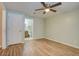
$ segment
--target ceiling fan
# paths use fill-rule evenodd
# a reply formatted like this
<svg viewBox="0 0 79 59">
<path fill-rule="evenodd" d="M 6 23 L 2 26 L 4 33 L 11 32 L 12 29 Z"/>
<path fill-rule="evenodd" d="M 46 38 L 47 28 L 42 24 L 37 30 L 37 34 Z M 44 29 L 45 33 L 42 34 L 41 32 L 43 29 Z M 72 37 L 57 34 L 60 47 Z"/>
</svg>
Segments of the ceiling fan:
<svg viewBox="0 0 79 59">
<path fill-rule="evenodd" d="M 61 5 L 63 3 L 59 2 L 57 3 L 52 5 L 48 4 L 44 3 L 46 2 L 42 2 L 40 3 L 44 6 L 43 7 L 39 9 L 35 9 L 35 11 L 37 11 L 44 10 L 43 14 L 45 14 L 50 11 L 55 12 L 57 11 L 51 8 Z"/>
</svg>

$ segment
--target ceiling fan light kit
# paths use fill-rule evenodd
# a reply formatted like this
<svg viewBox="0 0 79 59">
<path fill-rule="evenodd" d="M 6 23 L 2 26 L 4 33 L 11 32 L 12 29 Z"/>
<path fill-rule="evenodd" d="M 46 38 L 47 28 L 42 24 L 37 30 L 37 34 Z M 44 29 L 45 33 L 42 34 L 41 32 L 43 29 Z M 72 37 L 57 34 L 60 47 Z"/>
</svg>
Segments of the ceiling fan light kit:
<svg viewBox="0 0 79 59">
<path fill-rule="evenodd" d="M 49 12 L 51 10 L 48 8 L 44 10 L 46 11 L 44 12 Z"/>
</svg>

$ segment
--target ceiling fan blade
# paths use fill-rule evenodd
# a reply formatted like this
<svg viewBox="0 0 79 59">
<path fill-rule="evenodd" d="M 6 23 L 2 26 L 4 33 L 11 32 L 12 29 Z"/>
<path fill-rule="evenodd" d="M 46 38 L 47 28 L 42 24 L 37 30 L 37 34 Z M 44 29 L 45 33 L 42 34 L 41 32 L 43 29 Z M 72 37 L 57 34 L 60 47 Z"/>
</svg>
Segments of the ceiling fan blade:
<svg viewBox="0 0 79 59">
<path fill-rule="evenodd" d="M 35 9 L 35 11 L 41 10 L 45 10 L 42 8 L 38 9 Z"/>
<path fill-rule="evenodd" d="M 53 9 L 52 9 L 49 10 L 55 12 L 57 11 Z"/>
<path fill-rule="evenodd" d="M 41 4 L 45 7 L 47 7 L 45 3 L 46 2 L 41 2 Z"/>
<path fill-rule="evenodd" d="M 50 8 L 58 6 L 62 4 L 63 3 L 59 2 L 55 4 L 51 6 L 50 7 Z"/>
<path fill-rule="evenodd" d="M 43 13 L 44 14 L 46 14 L 45 10 Z"/>
</svg>

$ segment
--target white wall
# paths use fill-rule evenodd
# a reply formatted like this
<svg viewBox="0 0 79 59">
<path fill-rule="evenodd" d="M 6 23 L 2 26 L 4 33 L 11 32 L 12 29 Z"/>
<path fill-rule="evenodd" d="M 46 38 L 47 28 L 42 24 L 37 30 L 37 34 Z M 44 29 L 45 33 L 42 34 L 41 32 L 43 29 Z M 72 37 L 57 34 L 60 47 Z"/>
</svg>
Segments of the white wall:
<svg viewBox="0 0 79 59">
<path fill-rule="evenodd" d="M 46 33 L 45 31 L 46 35 L 46 38 L 48 38 L 55 41 L 66 44 L 72 46 L 77 47 L 75 48 L 79 48 L 79 10 L 74 10 L 76 11 L 72 11 L 67 13 L 60 14 L 55 16 L 53 16 L 50 18 L 46 19 L 46 24 L 45 22 L 46 27 L 46 31 L 45 29 Z"/>
<path fill-rule="evenodd" d="M 35 39 L 39 39 L 44 37 L 44 20 L 40 18 L 33 18 L 33 38 Z"/>
<path fill-rule="evenodd" d="M 9 11 L 11 12 L 9 12 L 8 10 L 7 15 L 7 23 L 6 28 L 7 26 L 6 30 L 7 28 L 7 35 L 6 33 L 7 38 L 6 42 L 7 40 L 7 45 L 13 44 L 22 43 L 24 38 L 24 15 L 20 13 L 14 12 Z"/>
</svg>

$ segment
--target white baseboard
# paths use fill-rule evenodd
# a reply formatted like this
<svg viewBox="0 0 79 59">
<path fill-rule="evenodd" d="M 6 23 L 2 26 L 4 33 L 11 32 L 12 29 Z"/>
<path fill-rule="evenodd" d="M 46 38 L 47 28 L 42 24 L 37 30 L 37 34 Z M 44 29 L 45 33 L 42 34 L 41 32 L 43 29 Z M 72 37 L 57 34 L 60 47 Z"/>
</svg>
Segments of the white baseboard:
<svg viewBox="0 0 79 59">
<path fill-rule="evenodd" d="M 23 42 L 19 42 L 17 43 L 11 43 L 9 44 L 8 42 L 8 46 L 11 45 L 21 43 L 25 43 Z"/>
<path fill-rule="evenodd" d="M 58 41 L 53 38 L 46 37 L 46 39 L 50 40 L 61 43 L 62 44 L 70 46 L 74 48 L 75 48 L 79 49 L 79 46 L 74 45 L 67 43 Z"/>
<path fill-rule="evenodd" d="M 79 50 L 79 46 L 70 44 L 68 43 L 59 41 L 54 39 L 55 38 L 45 37 L 47 39 L 53 41 L 66 45 L 70 46 L 74 48 L 78 48 Z M 41 39 L 42 39 L 42 37 L 40 38 L 32 38 L 32 40 Z M 15 43 L 10 43 L 12 44 L 8 44 L 11 45 Z M 25 42 L 21 42 L 19 43 L 23 43 Z M 43 36 L 43 38 L 44 38 L 44 37 Z M 0 47 L 1 47 L 1 46 L 0 45 Z"/>
</svg>

